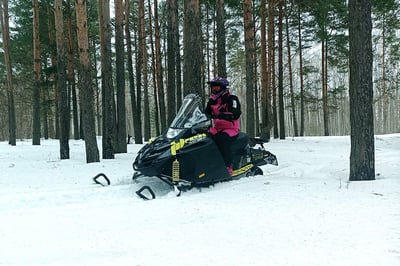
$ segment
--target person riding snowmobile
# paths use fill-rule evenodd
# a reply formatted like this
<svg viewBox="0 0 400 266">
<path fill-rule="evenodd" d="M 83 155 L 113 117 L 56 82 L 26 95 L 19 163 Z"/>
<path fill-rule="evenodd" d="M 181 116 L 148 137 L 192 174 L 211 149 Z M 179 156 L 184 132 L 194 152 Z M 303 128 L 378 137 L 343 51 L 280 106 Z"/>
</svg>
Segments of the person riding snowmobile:
<svg viewBox="0 0 400 266">
<path fill-rule="evenodd" d="M 212 126 L 209 130 L 209 132 L 219 149 L 224 159 L 225 165 L 230 175 L 233 171 L 232 165 L 233 163 L 232 143 L 238 136 L 240 129 L 240 123 L 239 119 L 241 114 L 241 108 L 239 100 L 237 96 L 230 93 L 228 86 L 229 86 L 229 81 L 222 77 L 215 77 L 215 78 L 207 82 L 210 86 L 211 92 L 211 96 L 207 103 L 205 110 L 206 115 L 212 118 Z"/>
</svg>

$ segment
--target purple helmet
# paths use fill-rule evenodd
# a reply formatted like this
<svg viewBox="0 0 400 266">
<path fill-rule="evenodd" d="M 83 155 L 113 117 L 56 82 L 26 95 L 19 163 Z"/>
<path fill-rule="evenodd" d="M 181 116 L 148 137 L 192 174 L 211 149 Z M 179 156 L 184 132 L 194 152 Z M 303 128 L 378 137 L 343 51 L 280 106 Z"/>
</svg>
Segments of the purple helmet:
<svg viewBox="0 0 400 266">
<path fill-rule="evenodd" d="M 211 86 L 215 85 L 220 86 L 221 86 L 222 89 L 226 89 L 229 85 L 229 81 L 225 78 L 221 77 L 218 76 L 207 82 Z"/>
</svg>

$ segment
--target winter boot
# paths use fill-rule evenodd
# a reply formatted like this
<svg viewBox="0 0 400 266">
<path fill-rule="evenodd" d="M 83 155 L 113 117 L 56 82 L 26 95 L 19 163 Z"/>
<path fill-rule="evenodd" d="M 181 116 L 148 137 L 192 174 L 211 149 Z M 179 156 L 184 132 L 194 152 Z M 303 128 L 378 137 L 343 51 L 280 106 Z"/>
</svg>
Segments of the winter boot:
<svg viewBox="0 0 400 266">
<path fill-rule="evenodd" d="M 228 173 L 232 176 L 233 170 L 232 166 L 228 166 L 227 169 Z"/>
</svg>

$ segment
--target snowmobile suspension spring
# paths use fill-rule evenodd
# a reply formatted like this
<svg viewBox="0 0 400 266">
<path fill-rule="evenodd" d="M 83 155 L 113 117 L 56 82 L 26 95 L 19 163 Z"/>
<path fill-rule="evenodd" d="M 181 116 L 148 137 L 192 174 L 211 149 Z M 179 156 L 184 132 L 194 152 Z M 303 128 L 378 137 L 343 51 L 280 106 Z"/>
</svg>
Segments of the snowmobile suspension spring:
<svg viewBox="0 0 400 266">
<path fill-rule="evenodd" d="M 176 159 L 175 159 L 172 164 L 172 181 L 175 182 L 179 182 L 180 176 L 179 178 L 180 166 L 179 161 Z"/>
</svg>

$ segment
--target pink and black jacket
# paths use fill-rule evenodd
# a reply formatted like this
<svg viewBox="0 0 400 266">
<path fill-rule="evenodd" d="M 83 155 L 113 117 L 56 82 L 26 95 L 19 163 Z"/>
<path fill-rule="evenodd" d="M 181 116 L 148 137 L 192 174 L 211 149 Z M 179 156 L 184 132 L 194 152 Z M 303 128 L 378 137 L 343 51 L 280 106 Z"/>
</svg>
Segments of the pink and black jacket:
<svg viewBox="0 0 400 266">
<path fill-rule="evenodd" d="M 225 90 L 222 95 L 212 95 L 206 106 L 205 113 L 213 118 L 213 126 L 210 130 L 210 133 L 214 135 L 220 132 L 225 132 L 231 137 L 235 136 L 239 133 L 240 127 L 240 123 L 239 119 L 241 114 L 241 107 L 237 96 L 233 95 L 227 90 Z"/>
</svg>

